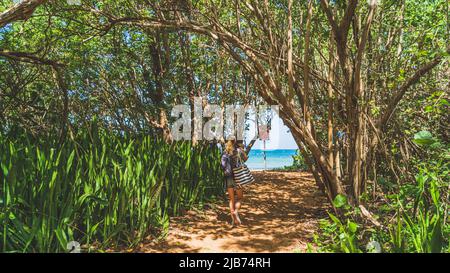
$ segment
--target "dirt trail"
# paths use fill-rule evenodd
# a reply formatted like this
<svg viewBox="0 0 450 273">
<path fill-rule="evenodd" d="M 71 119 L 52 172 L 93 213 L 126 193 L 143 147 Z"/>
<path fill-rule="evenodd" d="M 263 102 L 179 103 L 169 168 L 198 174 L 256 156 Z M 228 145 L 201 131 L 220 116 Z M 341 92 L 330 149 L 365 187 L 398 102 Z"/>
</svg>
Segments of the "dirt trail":
<svg viewBox="0 0 450 273">
<path fill-rule="evenodd" d="M 215 253 L 226 252 L 285 252 L 304 251 L 308 243 L 312 242 L 313 234 L 318 230 L 318 219 L 326 217 L 326 211 L 329 207 L 326 198 L 318 190 L 311 175 L 307 173 L 269 171 L 271 172 L 253 172 L 257 182 L 247 188 L 240 214 L 243 226 L 231 228 L 228 205 L 225 200 L 211 208 L 204 211 L 190 211 L 182 217 L 175 217 L 171 219 L 170 230 L 167 238 L 164 242 L 143 244 L 136 250 L 139 252 L 196 252 L 200 253 L 209 252 Z"/>
</svg>

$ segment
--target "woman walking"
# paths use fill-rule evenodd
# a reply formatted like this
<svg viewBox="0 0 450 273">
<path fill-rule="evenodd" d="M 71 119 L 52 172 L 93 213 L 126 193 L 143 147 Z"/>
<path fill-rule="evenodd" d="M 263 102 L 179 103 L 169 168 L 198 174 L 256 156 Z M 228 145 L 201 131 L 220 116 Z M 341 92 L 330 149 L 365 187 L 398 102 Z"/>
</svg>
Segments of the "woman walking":
<svg viewBox="0 0 450 273">
<path fill-rule="evenodd" d="M 224 171 L 225 181 L 225 186 L 227 190 L 229 198 L 229 204 L 232 221 L 233 226 L 242 224 L 238 213 L 241 207 L 241 203 L 243 198 L 243 189 L 235 180 L 233 176 L 233 169 L 237 167 L 240 162 L 245 162 L 248 158 L 245 152 L 242 147 L 237 147 L 235 139 L 232 139 L 227 141 L 224 152 L 221 159 L 221 164 Z"/>
</svg>

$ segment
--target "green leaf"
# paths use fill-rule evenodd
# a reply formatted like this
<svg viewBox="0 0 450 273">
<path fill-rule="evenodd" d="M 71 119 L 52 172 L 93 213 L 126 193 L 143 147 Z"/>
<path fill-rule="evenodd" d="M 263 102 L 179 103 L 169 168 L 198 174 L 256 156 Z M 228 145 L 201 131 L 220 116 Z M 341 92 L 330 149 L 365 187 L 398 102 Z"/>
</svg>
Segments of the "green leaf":
<svg viewBox="0 0 450 273">
<path fill-rule="evenodd" d="M 330 220 L 331 218 L 333 222 L 341 227 L 342 227 L 342 223 L 341 222 L 337 217 L 330 213 L 328 213 L 330 218 Z"/>
<path fill-rule="evenodd" d="M 450 103 L 445 99 L 441 99 L 439 103 L 440 103 L 441 106 L 450 106 Z"/>
<path fill-rule="evenodd" d="M 11 211 L 9 214 L 9 219 L 11 220 L 15 220 L 16 218 L 16 217 Z"/>
<path fill-rule="evenodd" d="M 75 154 L 75 150 L 73 150 L 69 157 L 67 161 L 66 169 L 66 173 L 69 173 L 72 166 L 73 161 Z"/>
<path fill-rule="evenodd" d="M 333 205 L 337 208 L 343 207 L 343 206 L 347 204 L 347 197 L 341 194 L 338 194 L 333 201 Z"/>
<path fill-rule="evenodd" d="M 357 229 L 358 229 L 358 225 L 355 223 L 351 221 L 348 221 L 347 225 L 350 232 L 352 233 L 356 233 Z"/>
<path fill-rule="evenodd" d="M 433 112 L 434 107 L 429 105 L 425 107 L 425 112 L 428 113 Z"/>
<path fill-rule="evenodd" d="M 440 253 L 442 250 L 443 242 L 444 244 L 443 239 L 441 227 L 441 222 L 440 218 L 438 218 L 433 229 L 431 239 L 431 252 L 434 253 Z"/>
<path fill-rule="evenodd" d="M 414 135 L 414 140 L 413 140 L 416 144 L 428 146 L 434 144 L 436 141 L 433 137 L 431 133 L 428 131 L 420 131 Z"/>
</svg>

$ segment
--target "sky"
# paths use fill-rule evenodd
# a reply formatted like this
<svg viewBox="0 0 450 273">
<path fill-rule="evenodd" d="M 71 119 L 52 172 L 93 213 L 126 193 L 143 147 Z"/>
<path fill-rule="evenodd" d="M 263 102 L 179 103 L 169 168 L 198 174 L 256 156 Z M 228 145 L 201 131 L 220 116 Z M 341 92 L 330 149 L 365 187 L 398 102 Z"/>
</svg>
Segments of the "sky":
<svg viewBox="0 0 450 273">
<path fill-rule="evenodd" d="M 299 149 L 293 138 L 287 126 L 285 126 L 282 120 L 275 113 L 272 122 L 272 129 L 269 134 L 270 140 L 266 141 L 266 150 L 289 149 Z M 250 129 L 246 135 L 246 144 L 254 137 L 256 130 L 254 122 L 250 122 Z M 263 141 L 258 140 L 253 147 L 253 149 L 263 149 Z"/>
</svg>

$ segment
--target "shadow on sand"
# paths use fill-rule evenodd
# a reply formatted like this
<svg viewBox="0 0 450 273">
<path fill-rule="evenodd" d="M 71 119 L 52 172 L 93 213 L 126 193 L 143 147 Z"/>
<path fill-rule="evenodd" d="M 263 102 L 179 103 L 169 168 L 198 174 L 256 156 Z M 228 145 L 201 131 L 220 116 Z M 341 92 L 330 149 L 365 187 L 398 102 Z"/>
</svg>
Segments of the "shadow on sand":
<svg viewBox="0 0 450 273">
<path fill-rule="evenodd" d="M 165 241 L 157 243 L 145 243 L 135 251 L 142 252 L 291 252 L 295 250 L 305 250 L 307 243 L 312 242 L 313 234 L 317 231 L 318 220 L 327 216 L 326 211 L 330 208 L 325 197 L 320 193 L 315 184 L 312 177 L 309 173 L 295 172 L 271 172 L 254 172 L 256 182 L 246 189 L 240 216 L 243 222 L 242 226 L 231 228 L 230 221 L 228 202 L 225 200 L 212 209 L 201 212 L 195 212 L 191 211 L 184 216 L 172 218 L 169 234 Z"/>
</svg>

